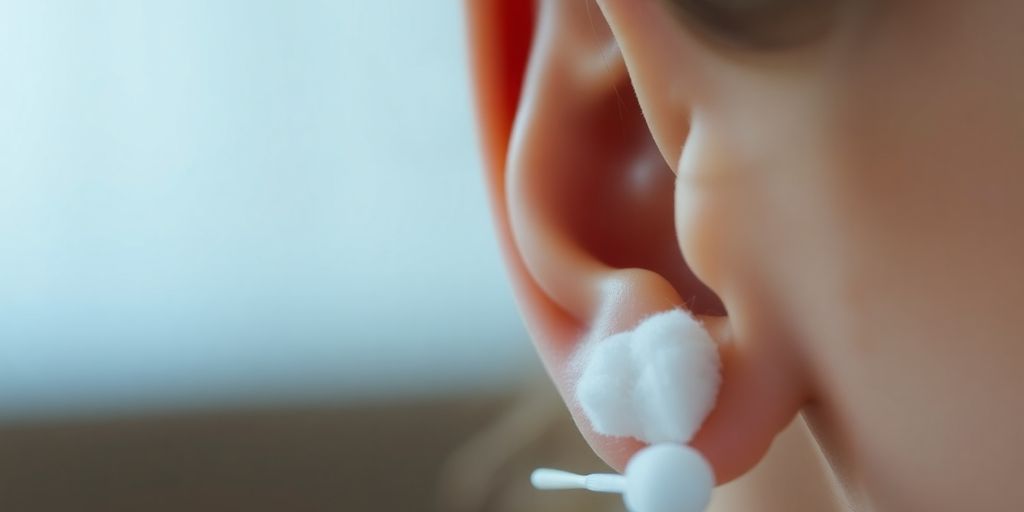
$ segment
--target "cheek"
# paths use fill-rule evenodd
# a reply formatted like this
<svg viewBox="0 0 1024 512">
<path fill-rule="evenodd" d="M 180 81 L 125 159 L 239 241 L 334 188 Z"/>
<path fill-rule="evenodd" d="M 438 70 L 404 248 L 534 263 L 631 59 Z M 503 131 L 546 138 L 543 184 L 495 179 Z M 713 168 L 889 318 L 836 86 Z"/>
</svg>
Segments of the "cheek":
<svg viewBox="0 0 1024 512">
<path fill-rule="evenodd" d="M 714 129 L 712 123 L 696 118 L 680 160 L 675 190 L 675 218 L 678 241 L 686 261 L 696 276 L 713 290 L 725 306 L 736 343 L 773 343 L 787 340 L 787 317 L 778 310 L 783 305 L 774 295 L 784 289 L 773 285 L 778 276 L 788 272 L 783 265 L 798 259 L 793 254 L 799 250 L 797 244 L 787 243 L 790 209 L 780 208 L 785 188 L 764 177 L 773 173 L 773 169 L 753 166 L 734 149 L 738 146 L 726 136 L 729 132 Z"/>
<path fill-rule="evenodd" d="M 856 296 L 858 279 L 850 273 L 851 254 L 855 254 L 844 218 L 848 207 L 839 173 L 846 165 L 837 147 L 843 133 L 828 121 L 831 111 L 813 99 L 818 95 L 805 84 L 799 94 L 785 95 L 753 79 L 744 81 L 759 90 L 738 91 L 719 109 L 698 111 L 679 166 L 675 199 L 677 237 L 693 271 L 719 295 L 729 313 L 737 342 L 768 343 L 809 363 L 812 380 L 820 381 L 818 373 L 841 352 L 815 329 L 823 324 L 839 331 L 849 322 L 844 303 Z M 842 432 L 818 432 L 822 439 L 845 441 Z M 820 412 L 831 415 L 831 405 L 826 403 Z M 838 447 L 828 447 L 831 454 L 839 453 Z M 829 393 L 818 388 L 814 393 Z"/>
<path fill-rule="evenodd" d="M 837 197 L 830 170 L 836 167 L 831 133 L 822 129 L 824 115 L 806 85 L 786 94 L 751 77 L 742 82 L 752 84 L 747 91 L 735 91 L 720 107 L 697 110 L 678 168 L 675 203 L 677 233 L 683 252 L 695 274 L 719 294 L 734 320 L 765 319 L 750 327 L 792 330 L 808 301 L 815 305 L 834 263 L 842 257 L 834 226 L 841 197 Z"/>
<path fill-rule="evenodd" d="M 871 45 L 815 77 L 770 78 L 764 73 L 708 64 L 704 70 L 710 84 L 697 110 L 679 167 L 676 191 L 676 226 L 681 247 L 694 272 L 719 294 L 738 327 L 750 335 L 774 334 L 790 338 L 814 370 L 823 415 L 833 420 L 819 423 L 821 439 L 856 453 L 859 467 L 875 498 L 901 511 L 981 502 L 988 478 L 1010 489 L 1024 459 L 1016 439 L 1024 429 L 1018 393 L 1024 386 L 1024 344 L 1020 343 L 1019 304 L 1024 303 L 1024 284 L 1019 271 L 1024 252 L 1019 223 L 1024 216 L 1024 143 L 1023 71 L 1014 64 L 1024 43 L 1024 32 L 1010 26 L 1020 17 L 991 18 L 967 25 L 968 14 L 928 9 L 931 31 L 909 14 Z M 975 3 L 939 2 L 948 10 L 967 8 Z M 1011 493 L 1024 500 L 1017 485 Z"/>
</svg>

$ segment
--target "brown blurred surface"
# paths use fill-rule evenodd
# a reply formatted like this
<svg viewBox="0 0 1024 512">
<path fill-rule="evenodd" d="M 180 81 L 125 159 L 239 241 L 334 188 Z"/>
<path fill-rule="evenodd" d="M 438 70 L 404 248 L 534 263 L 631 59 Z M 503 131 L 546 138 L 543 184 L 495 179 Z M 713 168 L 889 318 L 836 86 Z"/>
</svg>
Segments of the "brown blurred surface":
<svg viewBox="0 0 1024 512">
<path fill-rule="evenodd" d="M 607 512 L 624 510 L 619 496 L 578 491 L 539 493 L 529 487 L 529 471 L 540 465 L 586 472 L 607 470 L 584 443 L 561 402 L 546 381 L 539 380 L 516 395 L 446 401 L 398 403 L 358 407 L 200 413 L 53 424 L 0 425 L 0 512 L 239 511 L 304 511 Z M 820 456 L 801 421 L 797 421 L 779 437 L 763 462 L 753 472 L 717 490 L 709 512 L 824 512 L 844 509 L 834 495 Z"/>
<path fill-rule="evenodd" d="M 202 413 L 110 420 L 0 426 L 0 512 L 37 511 L 268 511 L 404 511 L 435 510 L 438 475 L 447 455 L 507 407 L 507 399 L 477 400 L 277 411 L 249 411 L 225 413 Z"/>
</svg>

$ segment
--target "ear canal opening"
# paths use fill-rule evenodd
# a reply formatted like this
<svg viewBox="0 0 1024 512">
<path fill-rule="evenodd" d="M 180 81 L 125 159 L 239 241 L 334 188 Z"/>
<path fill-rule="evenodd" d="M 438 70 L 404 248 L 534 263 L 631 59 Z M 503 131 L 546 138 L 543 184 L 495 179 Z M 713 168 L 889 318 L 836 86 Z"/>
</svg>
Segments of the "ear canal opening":
<svg viewBox="0 0 1024 512">
<path fill-rule="evenodd" d="M 724 316 L 726 311 L 719 297 L 696 277 L 686 263 L 679 245 L 674 220 L 674 196 L 675 176 L 657 148 L 630 83 L 626 80 L 609 93 L 602 105 L 587 112 L 588 119 L 573 124 L 593 133 L 579 135 L 579 140 L 592 141 L 601 148 L 585 147 L 570 152 L 571 164 L 563 167 L 565 175 L 560 181 L 557 192 L 566 233 L 573 233 L 581 247 L 606 265 L 617 268 L 641 268 L 657 273 L 670 283 L 692 313 L 704 316 Z"/>
</svg>

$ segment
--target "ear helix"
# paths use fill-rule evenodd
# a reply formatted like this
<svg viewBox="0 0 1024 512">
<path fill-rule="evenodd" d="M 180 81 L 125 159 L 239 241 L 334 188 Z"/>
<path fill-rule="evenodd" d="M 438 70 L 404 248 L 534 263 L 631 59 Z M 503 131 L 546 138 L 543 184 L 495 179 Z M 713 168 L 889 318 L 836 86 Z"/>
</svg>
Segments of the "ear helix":
<svg viewBox="0 0 1024 512">
<path fill-rule="evenodd" d="M 646 317 L 635 329 L 583 344 L 575 359 L 580 375 L 575 395 L 595 431 L 608 436 L 632 437 L 651 444 L 634 455 L 627 465 L 623 475 L 611 474 L 577 475 L 557 470 L 537 469 L 530 479 L 536 488 L 545 490 L 575 488 L 622 494 L 627 508 L 632 512 L 700 512 L 707 507 L 716 480 L 711 466 L 698 451 L 687 445 L 714 406 L 721 380 L 721 363 L 716 343 L 697 320 L 683 310 L 675 309 Z"/>
</svg>

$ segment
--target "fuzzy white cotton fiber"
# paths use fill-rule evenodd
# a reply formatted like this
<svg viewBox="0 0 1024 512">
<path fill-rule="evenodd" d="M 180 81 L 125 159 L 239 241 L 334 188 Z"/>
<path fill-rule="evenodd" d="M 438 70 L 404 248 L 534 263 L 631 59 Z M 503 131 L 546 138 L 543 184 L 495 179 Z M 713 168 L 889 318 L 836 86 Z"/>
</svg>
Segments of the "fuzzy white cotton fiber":
<svg viewBox="0 0 1024 512">
<path fill-rule="evenodd" d="M 713 408 L 720 383 L 720 360 L 716 344 L 699 322 L 685 311 L 674 309 L 645 318 L 636 328 L 587 344 L 576 357 L 582 371 L 576 389 L 576 397 L 596 432 L 611 436 L 632 437 L 648 443 L 672 442 L 688 443 Z"/>
</svg>

